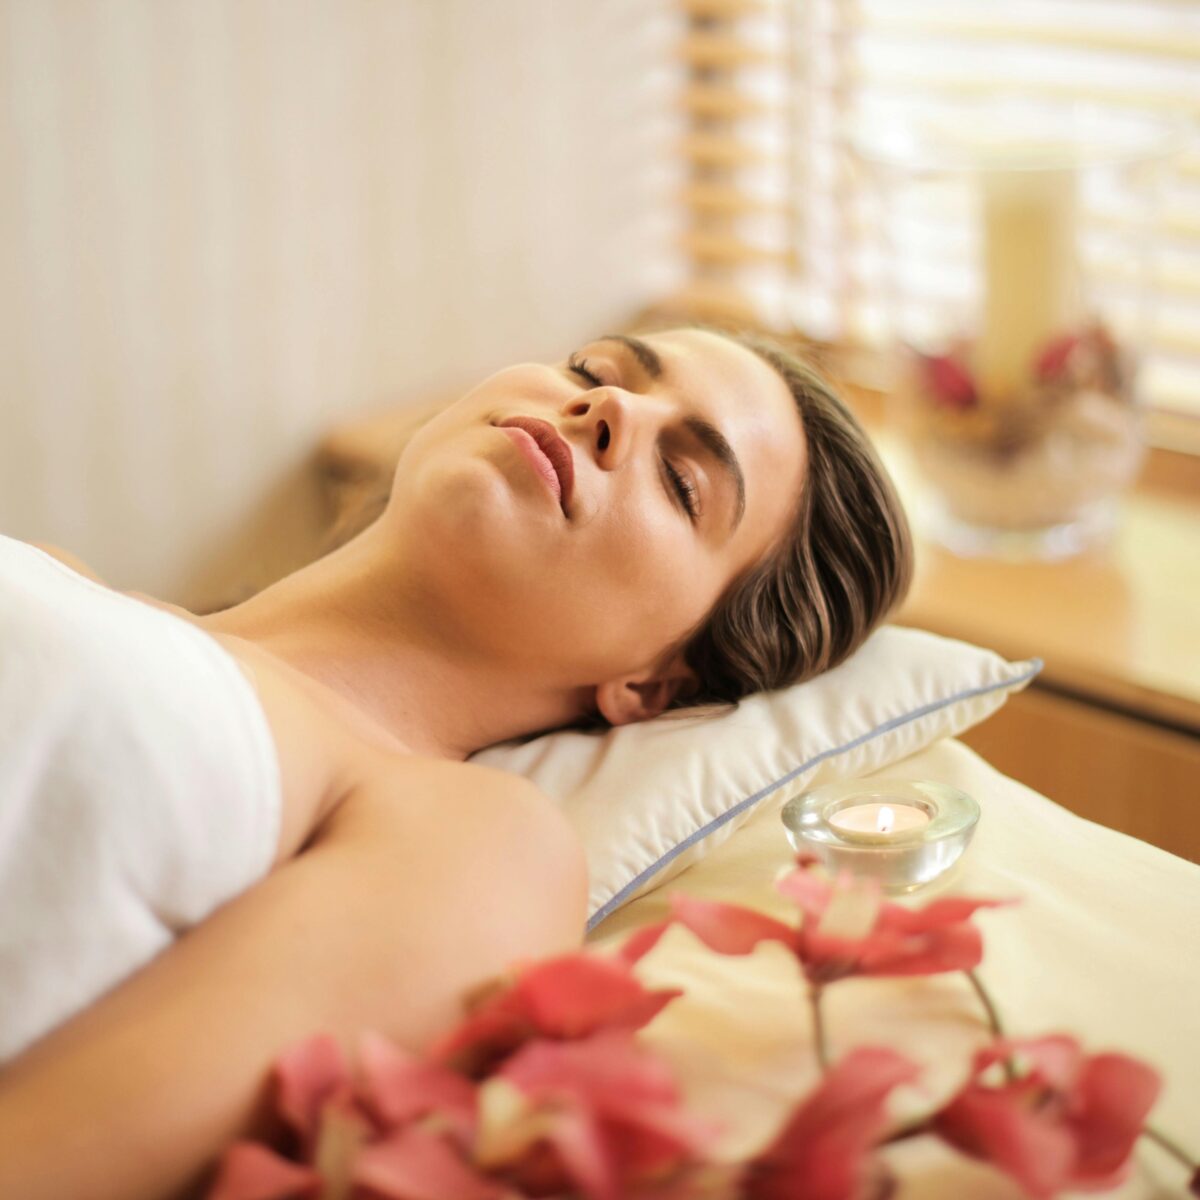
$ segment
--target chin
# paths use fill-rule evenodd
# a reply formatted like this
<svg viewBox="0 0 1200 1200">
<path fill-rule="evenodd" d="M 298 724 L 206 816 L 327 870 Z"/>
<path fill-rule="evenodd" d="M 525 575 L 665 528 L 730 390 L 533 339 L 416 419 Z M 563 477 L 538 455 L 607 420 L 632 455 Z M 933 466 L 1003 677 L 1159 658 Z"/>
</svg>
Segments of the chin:
<svg viewBox="0 0 1200 1200">
<path fill-rule="evenodd" d="M 538 497 L 517 489 L 496 464 L 483 459 L 461 459 L 451 463 L 428 463 L 406 490 L 396 518 L 403 523 L 405 542 L 425 561 L 442 561 L 459 576 L 466 573 L 480 577 L 481 585 L 488 589 L 503 580 L 525 581 L 544 559 L 544 538 L 552 511 L 549 504 L 539 512 Z"/>
</svg>

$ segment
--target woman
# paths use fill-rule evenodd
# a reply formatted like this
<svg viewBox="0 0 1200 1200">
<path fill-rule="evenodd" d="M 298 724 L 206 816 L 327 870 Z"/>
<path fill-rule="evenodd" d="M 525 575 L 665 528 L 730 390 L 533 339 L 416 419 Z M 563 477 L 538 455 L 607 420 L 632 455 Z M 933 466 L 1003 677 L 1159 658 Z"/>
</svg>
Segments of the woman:
<svg viewBox="0 0 1200 1200">
<path fill-rule="evenodd" d="M 0 1070 L 0 1195 L 128 1198 L 190 1194 L 216 1152 L 235 1135 L 267 1135 L 262 1080 L 279 1050 L 318 1029 L 336 1032 L 351 1050 L 357 1030 L 370 1027 L 419 1049 L 458 1016 L 463 994 L 517 959 L 570 951 L 582 942 L 587 878 L 581 848 L 556 807 L 522 779 L 463 762 L 477 748 L 561 726 L 620 725 L 799 681 L 841 662 L 905 595 L 912 570 L 908 527 L 886 474 L 852 416 L 808 368 L 768 344 L 693 328 L 637 337 L 601 337 L 556 365 L 522 364 L 497 373 L 424 426 L 404 450 L 384 512 L 350 542 L 236 607 L 204 617 L 170 610 L 217 641 L 252 681 L 278 755 L 281 809 L 269 872 L 121 984 Z"/>
</svg>

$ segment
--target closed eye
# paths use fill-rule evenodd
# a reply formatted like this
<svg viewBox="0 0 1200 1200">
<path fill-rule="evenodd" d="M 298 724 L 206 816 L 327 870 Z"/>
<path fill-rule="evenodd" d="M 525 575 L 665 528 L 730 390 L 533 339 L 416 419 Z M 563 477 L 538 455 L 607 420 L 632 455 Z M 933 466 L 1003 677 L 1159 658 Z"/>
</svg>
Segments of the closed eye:
<svg viewBox="0 0 1200 1200">
<path fill-rule="evenodd" d="M 693 482 L 680 474 L 673 466 L 669 460 L 664 457 L 662 461 L 666 470 L 670 477 L 673 486 L 690 518 L 694 521 L 699 517 L 699 503 L 698 490 Z"/>
<path fill-rule="evenodd" d="M 603 381 L 588 368 L 586 359 L 576 360 L 573 353 L 568 360 L 568 369 L 578 375 L 593 387 L 599 387 L 604 386 Z"/>
</svg>

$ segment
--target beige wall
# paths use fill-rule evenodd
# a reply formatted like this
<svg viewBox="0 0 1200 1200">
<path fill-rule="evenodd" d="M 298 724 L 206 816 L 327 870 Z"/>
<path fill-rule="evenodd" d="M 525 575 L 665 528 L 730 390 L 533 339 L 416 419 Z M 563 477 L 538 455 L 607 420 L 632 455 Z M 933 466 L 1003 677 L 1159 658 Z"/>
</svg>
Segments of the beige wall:
<svg viewBox="0 0 1200 1200">
<path fill-rule="evenodd" d="M 316 437 L 336 419 L 469 384 L 511 361 L 563 354 L 576 341 L 620 320 L 674 281 L 669 170 L 662 152 L 677 129 L 668 103 L 677 78 L 670 56 L 676 21 L 669 0 L 141 0 L 0 0 L 0 533 L 67 546 L 117 585 L 200 606 L 248 576 L 266 581 L 302 551 L 320 511 L 306 465 Z"/>
</svg>

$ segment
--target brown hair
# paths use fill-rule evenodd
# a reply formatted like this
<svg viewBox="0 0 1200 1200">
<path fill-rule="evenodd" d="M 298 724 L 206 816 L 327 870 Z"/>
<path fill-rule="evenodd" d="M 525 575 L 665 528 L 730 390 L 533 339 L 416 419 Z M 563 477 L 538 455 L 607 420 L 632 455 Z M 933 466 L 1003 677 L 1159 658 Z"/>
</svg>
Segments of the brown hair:
<svg viewBox="0 0 1200 1200">
<path fill-rule="evenodd" d="M 807 471 L 788 531 L 774 552 L 730 584 L 706 618 L 663 661 L 680 652 L 700 680 L 697 688 L 675 699 L 670 708 L 691 710 L 699 706 L 735 707 L 742 696 L 802 683 L 845 661 L 906 597 L 914 572 L 914 552 L 909 524 L 889 474 L 857 418 L 813 366 L 774 341 L 760 335 L 691 325 L 734 340 L 768 362 L 787 383 L 799 411 L 807 443 Z"/>
<path fill-rule="evenodd" d="M 675 698 L 668 710 L 674 717 L 704 717 L 733 709 L 745 695 L 794 685 L 823 673 L 847 659 L 905 598 L 913 578 L 914 550 L 908 521 L 888 472 L 856 417 L 816 369 L 780 344 L 761 335 L 699 324 L 683 326 L 730 338 L 764 359 L 785 380 L 798 408 L 807 444 L 807 470 L 788 530 L 775 551 L 731 583 L 702 622 L 662 656 L 665 663 L 681 653 L 700 681 L 696 688 Z M 350 539 L 379 517 L 387 503 L 389 487 L 382 487 L 330 536 L 329 550 Z M 561 728 L 585 730 L 610 727 L 598 712 Z"/>
</svg>

